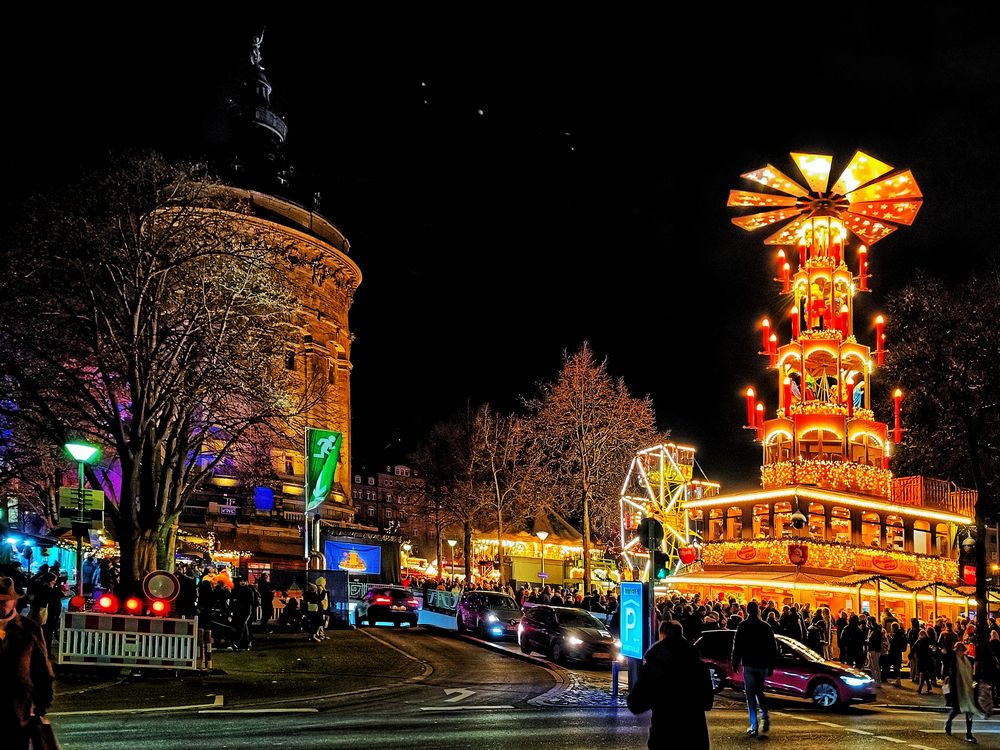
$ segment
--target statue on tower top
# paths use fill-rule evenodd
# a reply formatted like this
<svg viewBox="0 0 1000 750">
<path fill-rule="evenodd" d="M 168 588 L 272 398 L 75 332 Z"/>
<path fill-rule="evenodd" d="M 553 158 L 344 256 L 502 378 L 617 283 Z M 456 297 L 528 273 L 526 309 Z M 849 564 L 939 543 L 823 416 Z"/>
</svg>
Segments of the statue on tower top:
<svg viewBox="0 0 1000 750">
<path fill-rule="evenodd" d="M 261 62 L 262 58 L 260 49 L 263 39 L 265 29 L 262 29 L 259 35 L 254 37 L 252 41 L 252 49 L 250 55 L 250 61 L 253 66 L 263 69 Z"/>
</svg>

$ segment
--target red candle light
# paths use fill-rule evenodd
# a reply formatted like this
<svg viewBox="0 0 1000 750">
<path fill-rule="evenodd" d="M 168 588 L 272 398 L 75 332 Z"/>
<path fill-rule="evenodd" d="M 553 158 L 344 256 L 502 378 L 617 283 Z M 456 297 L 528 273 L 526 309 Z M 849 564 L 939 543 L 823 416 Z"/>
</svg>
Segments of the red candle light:
<svg viewBox="0 0 1000 750">
<path fill-rule="evenodd" d="M 841 328 L 844 339 L 848 337 L 850 332 L 849 330 L 850 326 L 849 309 L 846 303 L 841 306 L 840 312 L 841 320 Z"/>
<path fill-rule="evenodd" d="M 761 403 L 757 403 L 756 408 L 756 420 L 755 418 L 757 433 L 757 440 L 763 440 L 764 424 L 764 405 Z"/>
<path fill-rule="evenodd" d="M 770 357 L 770 366 L 773 367 L 777 365 L 777 338 L 776 334 L 771 334 L 769 341 L 768 353 Z"/>
<path fill-rule="evenodd" d="M 762 321 L 762 334 L 763 348 L 762 353 L 767 354 L 770 352 L 770 347 L 771 325 L 768 318 L 764 318 Z"/>
<path fill-rule="evenodd" d="M 788 415 L 792 402 L 792 398 L 791 377 L 785 377 L 782 384 L 783 404 L 787 416 Z"/>
<path fill-rule="evenodd" d="M 789 293 L 790 289 L 790 264 L 787 262 L 785 262 L 782 267 L 782 275 L 783 293 Z"/>
<path fill-rule="evenodd" d="M 839 236 L 834 236 L 831 247 L 835 266 L 839 266 L 841 262 L 842 241 Z"/>
<path fill-rule="evenodd" d="M 853 402 L 853 395 L 855 387 L 855 384 L 853 376 L 849 376 L 846 382 L 847 388 L 847 399 L 848 417 L 853 416 L 854 411 Z"/>
<path fill-rule="evenodd" d="M 779 249 L 777 253 L 777 267 L 780 272 L 783 266 L 786 261 L 786 255 L 784 249 Z"/>
<path fill-rule="evenodd" d="M 746 391 L 747 413 L 747 425 L 753 427 L 755 423 L 755 411 L 756 405 L 755 392 L 752 387 L 748 387 Z"/>
<path fill-rule="evenodd" d="M 867 260 L 867 249 L 865 245 L 861 245 L 858 250 L 859 268 L 859 282 L 861 290 L 867 290 L 868 261 Z"/>
<path fill-rule="evenodd" d="M 806 245 L 804 235 L 799 238 L 798 250 L 799 248 L 800 267 L 805 265 L 806 259 Z"/>
<path fill-rule="evenodd" d="M 790 313 L 792 329 L 792 335 L 793 339 L 797 339 L 800 334 L 800 312 L 799 307 L 797 303 Z"/>
<path fill-rule="evenodd" d="M 877 364 L 882 367 L 884 361 L 884 342 L 885 338 L 884 334 L 885 318 L 880 314 L 875 318 L 876 330 L 876 342 Z"/>
<path fill-rule="evenodd" d="M 894 441 L 897 445 L 901 439 L 901 407 L 902 391 L 897 388 L 894 392 L 893 396 L 894 404 Z"/>
</svg>

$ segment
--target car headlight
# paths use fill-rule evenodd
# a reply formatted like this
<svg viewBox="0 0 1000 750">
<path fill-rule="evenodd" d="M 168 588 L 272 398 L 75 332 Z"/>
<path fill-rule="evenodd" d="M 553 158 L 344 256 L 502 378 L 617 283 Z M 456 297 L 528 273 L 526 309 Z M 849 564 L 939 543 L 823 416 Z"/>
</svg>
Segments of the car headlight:
<svg viewBox="0 0 1000 750">
<path fill-rule="evenodd" d="M 498 617 L 493 613 L 489 613 L 486 617 L 487 622 L 491 623 L 498 622 Z"/>
<path fill-rule="evenodd" d="M 840 679 L 846 684 L 851 687 L 862 687 L 873 682 L 872 678 L 868 677 L 861 677 L 841 676 Z"/>
<path fill-rule="evenodd" d="M 583 640 L 575 636 L 570 636 L 568 639 L 569 643 L 573 645 L 579 645 L 583 644 Z"/>
<path fill-rule="evenodd" d="M 616 639 L 614 642 L 615 649 L 616 648 L 620 650 L 622 646 L 622 644 L 621 640 Z"/>
</svg>

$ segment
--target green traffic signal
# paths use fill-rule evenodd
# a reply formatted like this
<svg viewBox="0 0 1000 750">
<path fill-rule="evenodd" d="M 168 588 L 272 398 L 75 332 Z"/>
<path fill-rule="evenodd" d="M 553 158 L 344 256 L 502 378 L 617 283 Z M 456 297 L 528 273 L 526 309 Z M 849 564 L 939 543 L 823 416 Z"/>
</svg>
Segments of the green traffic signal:
<svg viewBox="0 0 1000 750">
<path fill-rule="evenodd" d="M 653 550 L 653 569 L 654 577 L 659 580 L 665 579 L 668 574 L 668 565 L 667 556 L 665 552 Z"/>
</svg>

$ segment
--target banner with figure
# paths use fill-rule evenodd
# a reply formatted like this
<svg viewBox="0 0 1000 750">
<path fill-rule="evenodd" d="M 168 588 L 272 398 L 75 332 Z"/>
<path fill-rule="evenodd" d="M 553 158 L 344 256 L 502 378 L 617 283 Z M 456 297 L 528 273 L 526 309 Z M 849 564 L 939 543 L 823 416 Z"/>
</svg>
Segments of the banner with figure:
<svg viewBox="0 0 1000 750">
<path fill-rule="evenodd" d="M 314 510 L 328 498 L 333 486 L 342 444 L 342 433 L 330 430 L 306 428 L 306 452 L 307 472 L 306 495 L 306 512 Z"/>
</svg>

